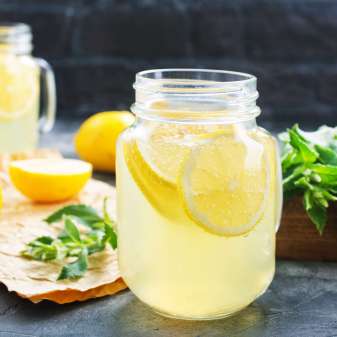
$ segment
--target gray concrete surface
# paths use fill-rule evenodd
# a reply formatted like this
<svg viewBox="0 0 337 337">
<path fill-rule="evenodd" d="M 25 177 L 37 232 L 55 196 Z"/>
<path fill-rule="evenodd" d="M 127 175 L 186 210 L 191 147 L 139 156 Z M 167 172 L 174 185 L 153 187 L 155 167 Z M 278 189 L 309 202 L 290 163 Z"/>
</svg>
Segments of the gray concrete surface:
<svg viewBox="0 0 337 337">
<path fill-rule="evenodd" d="M 222 320 L 201 322 L 181 321 L 164 318 L 154 313 L 134 297 L 130 291 L 125 291 L 115 296 L 94 300 L 79 304 L 59 305 L 48 303 L 32 304 L 6 292 L 4 287 L 0 287 L 0 337 L 134 337 L 332 337 L 337 335 L 337 264 L 278 261 L 276 276 L 271 286 L 263 296 L 250 306 L 236 315 Z"/>
<path fill-rule="evenodd" d="M 250 306 L 236 315 L 223 320 L 200 322 L 180 321 L 164 318 L 154 313 L 134 297 L 130 291 L 125 291 L 115 296 L 85 302 L 66 305 L 58 305 L 46 302 L 38 304 L 33 304 L 7 292 L 4 286 L 0 286 L 0 337 L 332 337 L 337 336 L 337 263 L 300 262 L 278 261 L 276 276 L 271 286 L 263 296 Z M 42 145 L 56 145 L 66 155 L 73 155 L 71 143 L 72 134 L 78 123 L 62 123 L 57 126 L 53 134 L 43 136 Z M 108 175 L 99 175 L 102 179 L 112 182 L 112 177 Z"/>
</svg>

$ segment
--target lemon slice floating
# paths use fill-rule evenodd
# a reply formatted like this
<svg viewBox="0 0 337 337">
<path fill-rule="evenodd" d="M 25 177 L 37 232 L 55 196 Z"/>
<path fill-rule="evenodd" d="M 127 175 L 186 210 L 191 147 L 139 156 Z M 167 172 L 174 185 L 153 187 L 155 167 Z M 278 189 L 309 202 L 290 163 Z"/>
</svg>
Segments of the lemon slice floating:
<svg viewBox="0 0 337 337">
<path fill-rule="evenodd" d="M 183 208 L 177 187 L 177 179 L 180 168 L 186 158 L 190 153 L 191 147 L 194 143 L 193 138 L 196 134 L 205 132 L 202 127 L 185 125 L 175 125 L 159 124 L 150 128 L 146 125 L 146 132 L 142 130 L 133 138 L 125 141 L 123 148 L 125 161 L 130 172 L 134 180 L 151 205 L 165 217 L 175 221 L 181 221 L 187 217 Z"/>
<path fill-rule="evenodd" d="M 163 179 L 154 171 L 152 169 L 143 157 L 135 140 L 132 140 L 125 143 L 123 147 L 125 161 L 132 176 L 139 188 L 152 206 L 164 216 L 171 219 L 178 219 L 183 212 L 182 207 L 177 207 L 177 200 L 179 200 L 179 196 L 177 190 L 174 186 Z"/>
<path fill-rule="evenodd" d="M 17 189 L 23 194 L 34 201 L 43 202 L 53 202 L 62 201 L 70 198 L 77 194 L 84 186 L 92 174 L 92 165 L 83 161 L 72 159 L 31 159 L 12 162 L 9 167 L 9 174 L 12 182 Z"/>
<path fill-rule="evenodd" d="M 0 92 L 0 120 L 9 121 L 20 117 L 25 114 L 30 112 L 34 109 L 37 110 L 39 89 L 39 71 L 37 65 L 33 62 L 26 58 L 21 58 L 9 55 L 0 57 L 0 85 L 2 89 Z"/>
<path fill-rule="evenodd" d="M 207 143 L 194 147 L 181 172 L 178 187 L 182 197 L 186 212 L 194 222 L 213 234 L 225 236 L 235 236 L 242 235 L 252 230 L 262 216 L 265 209 L 268 192 L 269 178 L 270 174 L 264 150 L 264 146 L 244 133 L 237 132 L 234 136 L 219 136 L 211 138 Z"/>
<path fill-rule="evenodd" d="M 171 185 L 175 186 L 177 182 L 177 178 L 182 164 L 191 151 L 191 147 L 195 144 L 195 138 L 197 135 L 205 133 L 205 129 L 203 126 L 191 125 L 162 124 L 153 128 L 142 137 L 137 138 L 137 146 L 142 157 L 149 167 L 158 177 L 158 178 Z"/>
<path fill-rule="evenodd" d="M 123 148 L 125 160 L 129 170 L 135 182 L 153 207 L 157 209 L 162 215 L 175 221 L 180 221 L 188 219 L 181 200 L 178 189 L 178 178 L 181 168 L 186 160 L 190 155 L 192 149 L 196 144 L 205 142 L 211 137 L 221 134 L 233 134 L 232 129 L 227 127 L 196 125 L 184 125 L 166 124 L 162 123 L 150 128 L 146 125 L 146 130 L 141 130 L 134 138 L 127 140 L 124 144 Z"/>
</svg>

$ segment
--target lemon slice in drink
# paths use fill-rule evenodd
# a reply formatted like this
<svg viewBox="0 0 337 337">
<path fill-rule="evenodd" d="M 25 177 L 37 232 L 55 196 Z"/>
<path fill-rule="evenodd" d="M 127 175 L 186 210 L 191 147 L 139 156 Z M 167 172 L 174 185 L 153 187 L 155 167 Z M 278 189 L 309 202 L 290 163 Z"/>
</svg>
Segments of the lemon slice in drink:
<svg viewBox="0 0 337 337">
<path fill-rule="evenodd" d="M 177 207 L 177 201 L 179 200 L 179 196 L 176 187 L 163 179 L 154 171 L 152 169 L 148 163 L 143 157 L 135 140 L 129 140 L 124 143 L 123 149 L 125 161 L 129 171 L 131 174 L 134 181 L 152 206 L 162 215 L 167 218 L 174 219 L 180 218 L 183 213 L 181 209 Z"/>
<path fill-rule="evenodd" d="M 195 147 L 186 161 L 180 175 L 179 182 L 179 188 L 186 212 L 192 220 L 206 230 L 214 234 L 224 236 L 239 236 L 251 231 L 261 218 L 265 209 L 266 201 L 268 194 L 269 170 L 264 150 L 264 146 L 244 133 L 237 132 L 233 135 L 222 135 L 212 138 L 207 142 Z"/>
<path fill-rule="evenodd" d="M 182 217 L 186 218 L 179 195 L 177 188 L 177 178 L 183 163 L 189 154 L 194 143 L 193 137 L 197 134 L 205 131 L 202 127 L 186 125 L 175 125 L 159 124 L 153 127 L 145 126 L 146 131 L 140 129 L 139 133 L 124 142 L 123 149 L 126 164 L 135 182 L 153 207 L 161 214 L 167 218 L 177 221 Z"/>
<path fill-rule="evenodd" d="M 134 138 L 126 140 L 123 147 L 125 161 L 130 172 L 134 180 L 140 189 L 151 204 L 155 208 L 163 215 L 168 218 L 178 221 L 186 217 L 178 190 L 177 185 L 179 174 L 184 163 L 189 156 L 194 146 L 199 143 L 204 143 L 211 135 L 218 135 L 219 133 L 228 132 L 227 128 L 220 128 L 216 126 L 164 124 L 159 124 L 153 127 L 145 126 L 146 131 L 140 129 L 139 134 L 136 134 Z"/>
<path fill-rule="evenodd" d="M 205 127 L 196 125 L 186 125 L 163 124 L 154 127 L 148 132 L 144 136 L 137 139 L 137 146 L 142 157 L 153 173 L 166 183 L 175 186 L 180 168 L 185 159 L 189 154 L 192 146 L 195 142 L 195 136 L 205 133 Z"/>
<path fill-rule="evenodd" d="M 38 68 L 33 62 L 25 58 L 20 58 L 9 55 L 9 56 L 0 56 L 0 85 L 1 89 L 0 94 L 0 120 L 12 120 L 17 118 L 30 111 L 34 105 L 38 102 L 37 98 L 39 85 L 38 80 Z"/>
</svg>

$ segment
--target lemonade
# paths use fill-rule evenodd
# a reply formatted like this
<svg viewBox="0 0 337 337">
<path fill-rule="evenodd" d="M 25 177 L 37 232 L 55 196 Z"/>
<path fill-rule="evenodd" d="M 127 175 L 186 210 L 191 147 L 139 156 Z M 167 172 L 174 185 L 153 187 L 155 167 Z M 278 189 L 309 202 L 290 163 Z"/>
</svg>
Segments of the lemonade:
<svg viewBox="0 0 337 337">
<path fill-rule="evenodd" d="M 39 95 L 39 68 L 33 61 L 25 56 L 15 56 L 11 54 L 2 53 L 0 48 L 0 85 L 2 89 L 0 92 L 0 153 L 8 153 L 26 150 L 30 150 L 36 147 L 37 143 L 38 129 Z"/>
<path fill-rule="evenodd" d="M 52 70 L 46 61 L 40 59 L 36 59 L 31 56 L 32 46 L 31 42 L 32 38 L 31 31 L 29 26 L 21 23 L 0 25 L 0 138 L 0 154 L 31 150 L 37 146 L 39 126 L 43 131 L 49 131 L 54 123 L 55 107 L 55 85 Z M 39 125 L 40 95 L 40 78 L 42 81 L 42 87 L 43 105 L 41 114 L 43 118 Z"/>
<path fill-rule="evenodd" d="M 166 100 L 152 101 L 147 110 L 134 107 L 134 111 L 141 116 L 136 125 L 126 131 L 119 141 L 117 156 L 117 204 L 120 270 L 126 283 L 138 298 L 160 313 L 169 316 L 187 319 L 212 319 L 226 316 L 247 306 L 266 289 L 272 280 L 275 268 L 275 233 L 279 222 L 281 202 L 281 182 L 276 143 L 270 135 L 257 127 L 253 118 L 243 120 L 231 118 L 228 111 L 221 110 L 224 118 L 218 119 L 210 111 L 220 111 L 218 106 L 202 98 L 197 105 L 188 101 L 185 96 L 177 100 L 177 95 L 170 96 L 165 85 Z M 187 96 L 196 95 L 200 100 L 200 85 L 196 92 L 189 90 Z M 186 91 L 186 81 L 179 91 Z M 208 113 L 207 120 L 202 119 Z M 152 118 L 144 118 L 146 114 Z"/>
</svg>

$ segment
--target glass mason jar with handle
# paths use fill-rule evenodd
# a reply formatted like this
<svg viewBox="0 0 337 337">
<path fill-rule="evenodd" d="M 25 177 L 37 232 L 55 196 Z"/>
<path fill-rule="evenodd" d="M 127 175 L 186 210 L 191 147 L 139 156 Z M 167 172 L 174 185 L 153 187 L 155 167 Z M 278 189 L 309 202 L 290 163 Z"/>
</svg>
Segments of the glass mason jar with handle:
<svg viewBox="0 0 337 337">
<path fill-rule="evenodd" d="M 47 132 L 51 130 L 53 126 L 55 117 L 56 103 L 55 83 L 53 71 L 46 61 L 31 56 L 32 46 L 32 36 L 30 26 L 20 23 L 4 23 L 0 25 L 0 153 L 9 153 L 35 149 L 37 144 L 39 128 L 42 132 Z M 40 110 L 40 97 L 43 104 Z M 41 116 L 39 120 L 39 112 L 41 109 Z"/>
<path fill-rule="evenodd" d="M 261 113 L 255 102 L 258 96 L 255 77 L 248 74 L 225 71 L 182 69 L 166 69 L 141 72 L 136 75 L 136 103 L 131 107 L 137 118 L 136 123 L 122 134 L 118 142 L 117 157 L 117 211 L 119 246 L 119 264 L 121 273 L 128 286 L 139 299 L 163 315 L 185 319 L 212 319 L 224 317 L 245 307 L 264 292 L 272 280 L 275 268 L 275 234 L 279 224 L 282 199 L 280 166 L 275 139 L 267 132 L 257 126 L 255 118 Z"/>
</svg>

